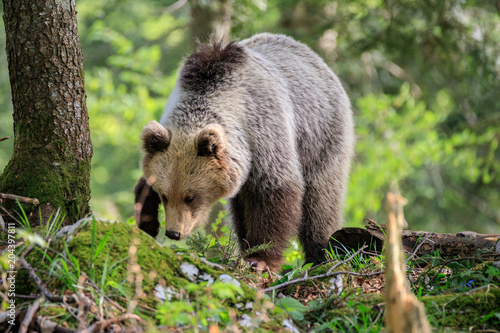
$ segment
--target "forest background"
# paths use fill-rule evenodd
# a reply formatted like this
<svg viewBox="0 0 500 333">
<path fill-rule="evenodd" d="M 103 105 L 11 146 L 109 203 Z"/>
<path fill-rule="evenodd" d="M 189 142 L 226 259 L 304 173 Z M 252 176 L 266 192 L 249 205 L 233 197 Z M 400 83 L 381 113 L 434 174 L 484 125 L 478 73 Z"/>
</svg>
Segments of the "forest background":
<svg viewBox="0 0 500 333">
<path fill-rule="evenodd" d="M 411 228 L 437 232 L 456 232 L 463 229 L 492 234 L 500 229 L 500 68 L 500 3 L 496 1 L 401 1 L 249 0 L 239 1 L 179 0 L 77 0 L 79 31 L 84 57 L 87 100 L 94 153 L 92 161 L 91 186 L 92 192 L 91 207 L 97 217 L 127 220 L 133 215 L 133 187 L 140 175 L 140 132 L 146 123 L 161 116 L 163 108 L 174 86 L 180 61 L 195 47 L 194 37 L 208 37 L 205 21 L 210 19 L 214 29 L 221 28 L 225 37 L 243 39 L 264 31 L 289 35 L 305 43 L 322 56 L 344 83 L 353 104 L 358 140 L 346 207 L 347 225 L 360 226 L 366 217 L 384 223 L 384 197 L 392 181 L 398 182 L 402 193 L 409 201 L 404 214 Z M 0 26 L 0 137 L 12 135 L 12 110 L 3 25 Z M 13 140 L 0 142 L 0 172 L 5 167 L 12 153 Z"/>
</svg>

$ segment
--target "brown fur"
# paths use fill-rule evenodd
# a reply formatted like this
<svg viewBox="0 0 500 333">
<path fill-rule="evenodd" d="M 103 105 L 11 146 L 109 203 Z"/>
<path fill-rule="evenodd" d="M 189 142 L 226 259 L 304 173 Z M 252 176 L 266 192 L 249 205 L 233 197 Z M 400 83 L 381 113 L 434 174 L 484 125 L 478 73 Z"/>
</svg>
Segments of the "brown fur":
<svg viewBox="0 0 500 333">
<path fill-rule="evenodd" d="M 216 89 L 220 89 L 220 85 L 226 85 L 231 84 L 227 80 L 233 70 L 239 66 L 244 60 L 244 53 L 242 48 L 234 41 L 223 47 L 222 42 L 212 41 L 210 45 L 198 44 L 198 50 L 187 58 L 181 72 L 182 84 L 188 89 L 202 94 L 215 91 Z"/>
<path fill-rule="evenodd" d="M 161 201 L 157 193 L 153 190 L 144 177 L 141 177 L 138 182 L 134 190 L 135 196 L 135 204 L 136 218 L 139 222 L 139 228 L 143 230 L 154 238 L 158 235 L 160 224 L 158 218 L 158 211 Z"/>
<path fill-rule="evenodd" d="M 153 121 L 143 129 L 143 144 L 146 154 L 142 163 L 145 178 L 154 180 L 153 187 L 165 207 L 167 233 L 185 237 L 194 227 L 203 223 L 211 206 L 222 196 L 228 197 L 233 224 L 242 250 L 268 243 L 271 247 L 251 255 L 248 260 L 259 269 L 266 265 L 272 269 L 279 269 L 283 250 L 291 237 L 298 235 L 308 262 L 318 262 L 324 259 L 323 251 L 330 236 L 342 224 L 342 210 L 354 144 L 354 128 L 349 100 L 338 79 L 317 55 L 304 45 L 284 36 L 261 34 L 247 40 L 223 46 L 219 43 L 203 45 L 183 63 L 176 87 L 170 97 L 160 124 Z M 146 223 L 140 216 L 140 225 Z"/>
</svg>

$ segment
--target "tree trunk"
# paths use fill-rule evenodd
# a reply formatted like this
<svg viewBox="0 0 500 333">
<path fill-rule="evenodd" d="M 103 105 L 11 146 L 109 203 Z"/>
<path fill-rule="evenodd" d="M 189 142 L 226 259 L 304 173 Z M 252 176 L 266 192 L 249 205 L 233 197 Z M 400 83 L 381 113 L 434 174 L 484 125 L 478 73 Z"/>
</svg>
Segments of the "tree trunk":
<svg viewBox="0 0 500 333">
<path fill-rule="evenodd" d="M 9 73 L 12 92 L 14 127 L 14 154 L 0 178 L 0 192 L 14 194 L 39 199 L 43 221 L 59 207 L 66 216 L 65 223 L 71 223 L 89 213 L 90 183 L 90 166 L 92 151 L 84 85 L 83 59 L 78 35 L 75 0 L 3 0 Z M 33 213 L 30 222 L 34 226 L 40 223 L 38 209 L 30 205 L 23 207 Z M 3 205 L 11 211 L 17 204 L 4 200 Z M 4 215 L 8 220 L 13 218 Z"/>
<path fill-rule="evenodd" d="M 226 42 L 230 41 L 231 37 L 231 27 L 232 3 L 227 0 L 208 1 L 198 0 L 192 0 L 189 2 L 191 10 L 191 21 L 190 28 L 192 37 L 201 40 L 206 40 L 209 36 L 213 35 L 217 41 L 222 40 Z"/>
</svg>

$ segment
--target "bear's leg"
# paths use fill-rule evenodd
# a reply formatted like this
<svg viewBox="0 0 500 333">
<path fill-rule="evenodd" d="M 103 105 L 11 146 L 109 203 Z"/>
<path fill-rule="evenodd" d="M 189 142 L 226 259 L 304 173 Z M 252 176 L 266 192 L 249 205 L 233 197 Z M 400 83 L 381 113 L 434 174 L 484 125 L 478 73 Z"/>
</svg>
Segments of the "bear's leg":
<svg viewBox="0 0 500 333">
<path fill-rule="evenodd" d="M 158 194 L 153 189 L 147 182 L 145 178 L 141 176 L 134 190 L 135 198 L 135 218 L 140 228 L 153 237 L 158 236 L 160 224 L 158 220 L 158 212 L 161 201 Z"/>
<path fill-rule="evenodd" d="M 305 180 L 306 184 L 306 188 L 303 199 L 302 214 L 302 219 L 299 231 L 299 238 L 306 256 L 306 263 L 309 262 L 316 264 L 322 261 L 326 260 L 325 253 L 330 238 L 333 233 L 340 228 L 343 220 L 342 209 L 345 193 L 347 178 L 347 174 L 339 174 L 339 167 L 336 165 L 324 169 L 325 171 L 321 174 L 312 175 Z"/>
<path fill-rule="evenodd" d="M 230 202 L 233 221 L 242 251 L 260 245 L 269 244 L 268 248 L 249 254 L 247 261 L 259 271 L 266 266 L 271 270 L 279 271 L 282 260 L 282 252 L 287 245 L 289 239 L 295 235 L 300 224 L 301 210 L 302 186 L 288 183 L 286 187 L 274 187 L 263 184 L 253 187 L 245 184 L 240 192 Z"/>
</svg>

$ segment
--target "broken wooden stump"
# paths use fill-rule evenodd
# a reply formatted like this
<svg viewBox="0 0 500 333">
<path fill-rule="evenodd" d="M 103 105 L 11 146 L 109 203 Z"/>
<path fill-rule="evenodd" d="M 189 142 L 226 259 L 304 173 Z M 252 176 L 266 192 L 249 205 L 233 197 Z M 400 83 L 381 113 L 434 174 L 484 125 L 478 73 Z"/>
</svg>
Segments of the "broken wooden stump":
<svg viewBox="0 0 500 333">
<path fill-rule="evenodd" d="M 402 213 L 402 208 L 405 203 L 396 185 L 393 185 L 392 191 L 387 194 L 388 230 L 385 245 L 385 253 L 386 261 L 385 265 L 386 279 L 386 284 L 384 288 L 385 300 L 385 322 L 388 333 L 431 333 L 431 327 L 425 313 L 425 307 L 410 290 L 409 282 L 406 276 L 406 266 L 404 258 L 403 247 L 401 233 L 404 223 L 404 217 Z"/>
</svg>

